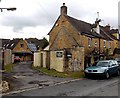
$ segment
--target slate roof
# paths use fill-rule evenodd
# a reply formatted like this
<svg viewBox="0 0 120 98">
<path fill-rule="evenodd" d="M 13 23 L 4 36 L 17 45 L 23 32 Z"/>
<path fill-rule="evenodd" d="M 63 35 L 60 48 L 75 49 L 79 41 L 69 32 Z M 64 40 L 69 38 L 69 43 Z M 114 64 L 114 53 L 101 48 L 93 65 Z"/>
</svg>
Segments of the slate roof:
<svg viewBox="0 0 120 98">
<path fill-rule="evenodd" d="M 37 46 L 36 48 L 35 44 L 31 43 L 28 43 L 28 48 L 29 48 L 31 52 L 36 52 L 37 50 Z"/>
<path fill-rule="evenodd" d="M 6 39 L 0 39 L 2 42 L 2 47 L 4 47 L 6 49 L 11 49 L 12 50 L 17 44 L 21 39 L 12 39 L 14 40 Z"/>
<path fill-rule="evenodd" d="M 92 31 L 94 24 L 92 24 L 79 20 L 74 18 L 67 15 L 64 17 L 66 17 L 73 27 L 77 29 L 78 31 L 79 32 L 84 35 L 94 37 L 101 38 L 105 39 L 104 36 L 101 35 L 93 31 Z"/>
<path fill-rule="evenodd" d="M 0 46 L 0 47 L 4 47 L 8 42 L 9 44 L 10 39 L 0 39 L 0 43 L 1 41 Z"/>
<path fill-rule="evenodd" d="M 40 39 L 40 40 L 36 38 L 29 38 L 27 39 L 28 38 L 25 39 L 29 45 L 30 43 L 34 44 L 36 46 L 37 50 L 40 48 L 44 49 L 42 48 L 46 47 L 44 43 L 43 39 Z"/>
<path fill-rule="evenodd" d="M 103 38 L 103 39 L 111 41 L 112 40 L 120 40 L 118 39 L 114 36 L 111 34 L 118 33 L 119 33 L 118 29 L 114 29 L 110 30 L 106 27 L 100 26 L 100 34 L 99 34 L 94 31 L 91 30 L 94 28 L 96 28 L 96 24 L 92 24 L 79 20 L 74 18 L 67 15 L 65 15 L 65 16 L 71 24 L 71 25 L 77 29 L 81 34 L 86 35 L 89 37 L 92 37 Z"/>
<path fill-rule="evenodd" d="M 9 41 L 5 46 L 6 49 L 10 49 L 13 50 L 20 40 L 24 40 L 21 38 L 22 39 L 15 38 L 17 39 L 9 40 Z"/>
<path fill-rule="evenodd" d="M 116 37 L 112 35 L 112 34 L 116 32 L 117 33 L 118 33 L 117 29 L 114 29 L 110 30 L 105 27 L 101 26 L 100 26 L 103 31 L 104 31 L 104 35 L 107 39 L 114 40 L 118 40 Z"/>
<path fill-rule="evenodd" d="M 111 34 L 118 33 L 119 33 L 119 30 L 117 29 L 111 29 L 110 32 Z"/>
</svg>

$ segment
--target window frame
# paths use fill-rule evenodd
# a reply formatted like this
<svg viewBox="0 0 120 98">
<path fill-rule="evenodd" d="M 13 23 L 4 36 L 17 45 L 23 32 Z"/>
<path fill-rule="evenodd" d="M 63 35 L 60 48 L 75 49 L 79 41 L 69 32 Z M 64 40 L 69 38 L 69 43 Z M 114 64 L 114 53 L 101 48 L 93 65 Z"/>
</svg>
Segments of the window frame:
<svg viewBox="0 0 120 98">
<path fill-rule="evenodd" d="M 89 48 L 92 47 L 92 38 L 88 37 L 88 46 Z"/>
<path fill-rule="evenodd" d="M 20 45 L 21 48 L 24 48 L 24 44 L 22 42 Z"/>
</svg>

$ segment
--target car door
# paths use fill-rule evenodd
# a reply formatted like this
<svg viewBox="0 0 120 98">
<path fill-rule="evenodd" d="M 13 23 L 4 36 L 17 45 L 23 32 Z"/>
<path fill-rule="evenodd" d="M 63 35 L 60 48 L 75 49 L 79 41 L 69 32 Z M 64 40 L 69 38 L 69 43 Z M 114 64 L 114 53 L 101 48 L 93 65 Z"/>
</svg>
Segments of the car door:
<svg viewBox="0 0 120 98">
<path fill-rule="evenodd" d="M 111 74 L 113 74 L 117 73 L 118 69 L 118 67 L 117 63 L 113 60 L 112 62 L 111 60 L 111 70 L 110 68 Z"/>
<path fill-rule="evenodd" d="M 109 61 L 109 65 L 108 66 L 109 70 L 109 74 L 111 74 L 111 76 L 114 72 L 115 69 L 114 66 L 115 68 L 114 63 L 113 61 Z"/>
<path fill-rule="evenodd" d="M 118 72 L 119 66 L 118 62 L 114 60 L 114 74 Z"/>
</svg>

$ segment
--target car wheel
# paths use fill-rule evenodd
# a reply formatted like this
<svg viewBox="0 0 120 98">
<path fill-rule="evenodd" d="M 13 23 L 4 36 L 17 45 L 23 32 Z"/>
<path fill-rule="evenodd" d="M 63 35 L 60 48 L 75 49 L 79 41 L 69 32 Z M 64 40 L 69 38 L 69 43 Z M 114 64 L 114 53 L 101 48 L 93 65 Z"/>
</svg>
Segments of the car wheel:
<svg viewBox="0 0 120 98">
<path fill-rule="evenodd" d="M 110 78 L 109 72 L 106 72 L 105 74 L 105 78 L 108 78 L 106 79 Z"/>
</svg>

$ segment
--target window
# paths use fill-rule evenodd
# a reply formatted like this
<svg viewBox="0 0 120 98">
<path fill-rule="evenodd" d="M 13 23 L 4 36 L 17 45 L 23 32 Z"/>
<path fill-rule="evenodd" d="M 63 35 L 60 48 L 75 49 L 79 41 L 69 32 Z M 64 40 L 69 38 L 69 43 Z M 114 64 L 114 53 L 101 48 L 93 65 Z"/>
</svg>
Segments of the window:
<svg viewBox="0 0 120 98">
<path fill-rule="evenodd" d="M 92 38 L 88 38 L 88 46 L 91 47 L 92 47 Z"/>
<path fill-rule="evenodd" d="M 109 40 L 108 45 L 109 50 L 111 47 L 111 42 Z"/>
<path fill-rule="evenodd" d="M 24 46 L 24 44 L 20 44 L 20 47 L 23 48 Z"/>
<path fill-rule="evenodd" d="M 106 48 L 106 40 L 104 40 L 104 48 Z"/>
<path fill-rule="evenodd" d="M 97 47 L 97 42 L 95 42 L 95 47 Z"/>
</svg>

